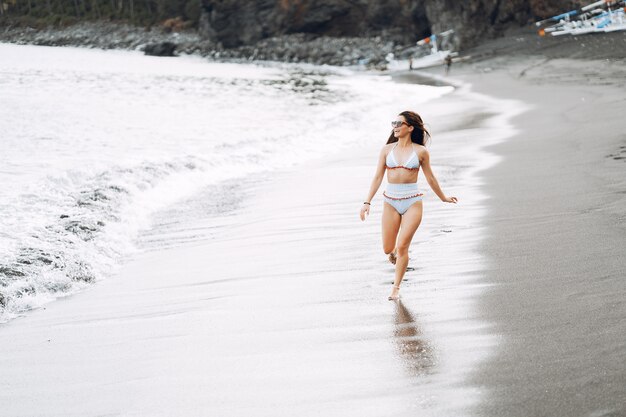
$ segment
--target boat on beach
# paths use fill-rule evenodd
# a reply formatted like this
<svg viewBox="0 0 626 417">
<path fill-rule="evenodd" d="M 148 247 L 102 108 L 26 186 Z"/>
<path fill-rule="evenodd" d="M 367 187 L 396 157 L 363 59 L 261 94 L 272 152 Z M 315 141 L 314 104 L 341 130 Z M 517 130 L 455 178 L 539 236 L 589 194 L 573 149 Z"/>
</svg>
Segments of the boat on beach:
<svg viewBox="0 0 626 417">
<path fill-rule="evenodd" d="M 458 53 L 452 51 L 452 43 L 450 39 L 454 34 L 454 30 L 452 29 L 440 33 L 432 35 L 416 42 L 417 47 L 428 48 L 428 54 L 415 58 L 410 57 L 406 59 L 397 60 L 392 56 L 388 57 L 388 69 L 394 70 L 417 69 L 443 65 L 448 57 L 452 58 L 458 56 Z"/>
<path fill-rule="evenodd" d="M 626 30 L 626 1 L 622 0 L 600 0 L 578 9 L 569 11 L 535 23 L 536 27 L 540 27 L 549 22 L 558 22 L 550 26 L 539 29 L 539 35 L 544 36 L 549 33 L 553 36 L 570 35 L 581 35 L 591 33 L 604 33 L 623 30 Z"/>
</svg>

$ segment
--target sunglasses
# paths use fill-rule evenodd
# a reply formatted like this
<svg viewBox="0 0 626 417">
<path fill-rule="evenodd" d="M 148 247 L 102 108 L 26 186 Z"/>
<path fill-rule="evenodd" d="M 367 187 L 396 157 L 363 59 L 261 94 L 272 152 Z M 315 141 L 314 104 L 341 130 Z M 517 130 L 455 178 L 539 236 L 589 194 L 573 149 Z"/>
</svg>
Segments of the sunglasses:
<svg viewBox="0 0 626 417">
<path fill-rule="evenodd" d="M 405 125 L 410 126 L 409 124 L 403 121 L 392 121 L 391 123 L 392 127 L 397 128 L 401 127 L 403 124 L 407 124 Z"/>
</svg>

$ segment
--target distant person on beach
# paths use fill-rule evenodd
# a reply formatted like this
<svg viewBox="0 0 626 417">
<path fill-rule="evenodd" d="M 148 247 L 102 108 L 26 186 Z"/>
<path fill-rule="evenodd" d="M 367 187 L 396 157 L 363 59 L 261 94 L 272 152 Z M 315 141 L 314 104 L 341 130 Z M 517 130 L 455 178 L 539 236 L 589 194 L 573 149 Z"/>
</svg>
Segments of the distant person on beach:
<svg viewBox="0 0 626 417">
<path fill-rule="evenodd" d="M 380 151 L 376 171 L 367 196 L 360 211 L 360 217 L 363 222 L 370 211 L 370 202 L 380 187 L 386 170 L 388 185 L 383 194 L 384 200 L 382 218 L 382 232 L 383 250 L 389 257 L 389 261 L 395 265 L 395 279 L 389 300 L 398 300 L 400 286 L 408 265 L 408 250 L 414 234 L 421 223 L 423 210 L 422 195 L 417 186 L 418 173 L 421 166 L 429 186 L 443 202 L 457 203 L 457 197 L 447 197 L 441 189 L 431 169 L 429 153 L 425 145 L 430 136 L 419 115 L 411 111 L 404 111 L 397 116 L 396 120 L 391 122 L 393 129 L 386 144 Z M 405 161 L 401 165 L 398 161 Z"/>
<path fill-rule="evenodd" d="M 447 76 L 449 73 L 452 62 L 452 57 L 449 55 L 448 54 L 444 60 L 445 70 L 445 75 Z"/>
</svg>

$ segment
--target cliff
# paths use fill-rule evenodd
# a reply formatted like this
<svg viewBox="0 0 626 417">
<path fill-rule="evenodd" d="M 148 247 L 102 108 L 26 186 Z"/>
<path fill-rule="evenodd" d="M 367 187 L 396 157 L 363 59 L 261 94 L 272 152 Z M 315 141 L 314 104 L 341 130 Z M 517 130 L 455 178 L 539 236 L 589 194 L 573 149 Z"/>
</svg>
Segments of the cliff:
<svg viewBox="0 0 626 417">
<path fill-rule="evenodd" d="M 406 44 L 435 33 L 454 28 L 457 34 L 456 39 L 457 47 L 466 47 L 474 45 L 481 39 L 494 37 L 510 26 L 524 25 L 534 20 L 550 16 L 580 5 L 581 1 L 561 0 L 469 0 L 463 1 L 447 0 L 260 0 L 252 2 L 248 0 L 202 0 L 202 13 L 198 24 L 203 35 L 227 48 L 249 45 L 266 38 L 296 33 L 305 33 L 317 35 L 352 37 L 384 35 L 387 39 Z"/>
</svg>

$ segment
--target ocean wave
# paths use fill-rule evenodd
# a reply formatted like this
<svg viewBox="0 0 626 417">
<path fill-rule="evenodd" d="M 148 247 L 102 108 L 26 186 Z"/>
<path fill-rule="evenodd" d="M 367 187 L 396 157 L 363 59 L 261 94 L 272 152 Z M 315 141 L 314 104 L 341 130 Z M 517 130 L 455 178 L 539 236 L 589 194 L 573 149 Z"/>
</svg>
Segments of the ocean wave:
<svg viewBox="0 0 626 417">
<path fill-rule="evenodd" d="M 199 162 L 191 157 L 182 160 L 163 162 L 144 163 L 134 167 L 117 167 L 86 177 L 81 173 L 73 172 L 61 177 L 48 178 L 46 186 L 41 186 L 39 197 L 30 193 L 22 196 L 22 201 L 13 205 L 14 209 L 21 207 L 22 212 L 46 213 L 47 221 L 33 224 L 22 223 L 12 236 L 12 249 L 0 263 L 0 322 L 4 322 L 19 314 L 42 305 L 48 301 L 77 291 L 112 272 L 120 256 L 130 253 L 134 250 L 133 240 L 141 228 L 148 225 L 150 214 L 164 204 L 167 199 L 150 201 L 149 193 L 169 192 L 165 182 L 176 176 L 186 178 L 198 170 Z"/>
</svg>

